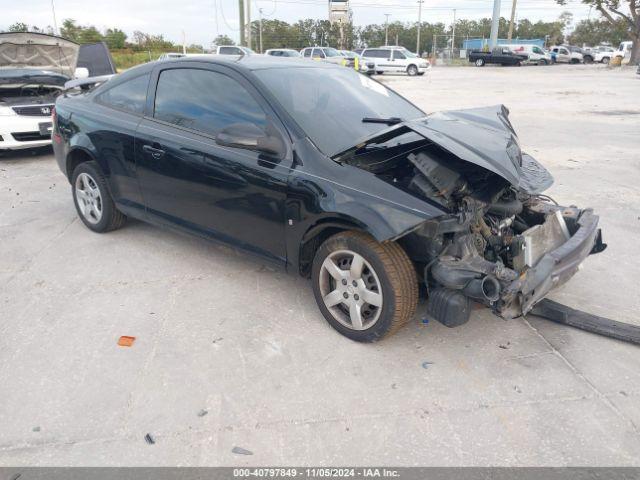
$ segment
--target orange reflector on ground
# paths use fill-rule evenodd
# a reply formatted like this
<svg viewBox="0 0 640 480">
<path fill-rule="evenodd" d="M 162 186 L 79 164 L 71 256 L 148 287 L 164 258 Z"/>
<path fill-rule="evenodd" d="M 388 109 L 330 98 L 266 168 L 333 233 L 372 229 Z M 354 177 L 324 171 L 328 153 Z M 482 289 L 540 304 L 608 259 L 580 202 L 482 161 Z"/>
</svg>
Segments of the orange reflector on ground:
<svg viewBox="0 0 640 480">
<path fill-rule="evenodd" d="M 120 346 L 127 347 L 131 347 L 135 341 L 136 337 L 126 336 L 121 336 L 118 341 L 118 345 Z"/>
</svg>

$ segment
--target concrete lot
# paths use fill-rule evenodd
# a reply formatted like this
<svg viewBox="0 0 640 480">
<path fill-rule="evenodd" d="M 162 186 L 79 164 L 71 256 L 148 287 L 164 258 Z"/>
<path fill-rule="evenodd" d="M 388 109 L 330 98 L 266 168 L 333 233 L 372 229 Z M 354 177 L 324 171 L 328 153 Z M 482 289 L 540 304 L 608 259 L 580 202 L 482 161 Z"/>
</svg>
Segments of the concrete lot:
<svg viewBox="0 0 640 480">
<path fill-rule="evenodd" d="M 8 155 L 0 159 L 0 465 L 505 465 L 640 465 L 640 348 L 536 319 L 505 321 L 478 310 L 466 326 L 450 330 L 436 323 L 422 324 L 419 317 L 398 335 L 376 345 L 359 345 L 340 336 L 327 325 L 316 308 L 309 284 L 225 247 L 135 222 L 107 235 L 92 234 L 76 217 L 69 186 L 50 155 Z M 615 72 L 598 66 L 508 68 L 436 68 L 426 78 L 384 77 L 385 81 L 428 111 L 506 103 L 525 149 L 547 165 L 557 180 L 550 193 L 562 202 L 594 207 L 600 214 L 608 251 L 587 260 L 582 271 L 554 299 L 615 319 L 640 324 L 640 262 L 637 250 L 640 230 L 640 78 L 630 69 Z M 120 334 L 138 337 L 132 349 L 115 345 Z M 155 445 L 144 442 L 147 432 L 155 438 Z M 254 455 L 232 453 L 239 446 Z"/>
</svg>

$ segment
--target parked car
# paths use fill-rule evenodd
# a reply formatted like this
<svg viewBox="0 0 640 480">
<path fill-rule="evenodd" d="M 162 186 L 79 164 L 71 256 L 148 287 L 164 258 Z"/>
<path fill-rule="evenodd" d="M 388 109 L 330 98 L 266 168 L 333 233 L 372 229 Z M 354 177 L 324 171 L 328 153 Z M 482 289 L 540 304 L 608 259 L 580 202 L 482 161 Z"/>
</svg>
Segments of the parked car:
<svg viewBox="0 0 640 480">
<path fill-rule="evenodd" d="M 593 58 L 594 58 L 594 62 L 608 64 L 615 53 L 615 49 L 611 47 L 597 47 L 592 50 Z"/>
<path fill-rule="evenodd" d="M 585 49 L 578 47 L 572 46 L 568 46 L 569 50 L 574 53 L 578 53 L 582 55 L 582 63 L 588 64 L 593 63 L 594 63 L 595 59 L 595 53 L 590 50 Z"/>
<path fill-rule="evenodd" d="M 474 50 L 469 53 L 469 62 L 474 63 L 477 67 L 481 67 L 487 64 L 499 64 L 505 66 L 520 66 L 524 61 L 528 60 L 528 54 L 515 54 L 510 48 L 503 46 L 492 48 L 492 52 L 486 52 L 478 50 Z"/>
<path fill-rule="evenodd" d="M 296 50 L 292 49 L 279 48 L 281 49 L 269 49 L 265 51 L 265 55 L 280 57 L 292 57 L 297 58 L 301 57 L 301 53 Z"/>
<path fill-rule="evenodd" d="M 363 59 L 361 55 L 355 51 L 343 50 L 339 50 L 339 53 L 344 57 L 348 59 L 353 61 L 355 68 L 356 64 L 359 67 L 356 69 L 362 73 L 369 75 L 372 75 L 376 73 L 375 62 L 368 60 Z"/>
<path fill-rule="evenodd" d="M 320 60 L 339 65 L 347 65 L 352 66 L 353 62 L 350 63 L 337 49 L 330 47 L 317 47 L 309 47 L 305 48 L 300 52 L 303 57 L 315 60 Z"/>
<path fill-rule="evenodd" d="M 555 63 L 566 63 L 577 64 L 583 62 L 583 54 L 577 51 L 572 51 L 569 47 L 565 46 L 551 46 L 550 50 L 552 57 Z"/>
<path fill-rule="evenodd" d="M 216 49 L 216 54 L 221 55 L 229 55 L 240 56 L 256 54 L 253 50 L 247 47 L 241 46 L 218 46 Z"/>
<path fill-rule="evenodd" d="M 588 255 L 605 249 L 593 210 L 558 206 L 542 194 L 554 181 L 548 171 L 520 148 L 505 106 L 488 107 L 429 115 L 389 88 L 352 70 L 321 62 L 251 55 L 238 60 L 216 57 L 157 62 L 132 68 L 85 94 L 59 96 L 55 106 L 53 144 L 57 163 L 71 185 L 71 192 L 78 215 L 89 230 L 101 233 L 123 227 L 127 216 L 179 229 L 234 246 L 286 267 L 292 274 L 310 278 L 318 307 L 331 326 L 351 339 L 370 343 L 394 332 L 413 318 L 419 297 L 419 282 L 429 291 L 428 315 L 451 327 L 469 319 L 470 301 L 480 302 L 505 319 L 526 314 L 546 293 L 568 281 Z"/>
<path fill-rule="evenodd" d="M 353 58 L 360 57 L 360 54 L 357 53 L 353 51 L 347 50 L 338 50 L 339 54 L 346 58 Z"/>
<path fill-rule="evenodd" d="M 109 51 L 97 49 L 86 52 L 86 58 L 80 58 L 80 44 L 55 36 L 37 33 L 20 33 L 0 33 L 0 150 L 14 150 L 46 146 L 51 144 L 51 112 L 56 98 L 63 90 L 65 84 L 74 78 L 87 77 L 96 64 L 101 68 L 112 66 L 111 58 L 103 58 Z M 76 68 L 81 59 L 85 67 Z"/>
<path fill-rule="evenodd" d="M 411 76 L 420 75 L 424 75 L 430 67 L 430 63 L 426 60 L 403 48 L 379 47 L 381 48 L 367 48 L 362 51 L 361 55 L 364 60 L 374 62 L 376 73 L 380 74 L 387 73 L 397 73 L 404 72 Z"/>
<path fill-rule="evenodd" d="M 301 51 L 302 56 L 305 58 L 348 67 L 355 68 L 356 64 L 356 57 L 349 57 L 342 54 L 336 49 L 329 47 L 307 47 Z M 366 74 L 373 74 L 375 70 L 375 64 L 370 61 L 365 61 L 360 57 L 358 57 L 358 72 Z"/>
<path fill-rule="evenodd" d="M 537 45 L 509 44 L 504 45 L 500 45 L 500 47 L 509 48 L 514 54 L 522 56 L 526 55 L 528 63 L 533 63 L 539 65 L 547 65 L 551 63 L 551 57 L 549 53 L 545 51 Z"/>
</svg>

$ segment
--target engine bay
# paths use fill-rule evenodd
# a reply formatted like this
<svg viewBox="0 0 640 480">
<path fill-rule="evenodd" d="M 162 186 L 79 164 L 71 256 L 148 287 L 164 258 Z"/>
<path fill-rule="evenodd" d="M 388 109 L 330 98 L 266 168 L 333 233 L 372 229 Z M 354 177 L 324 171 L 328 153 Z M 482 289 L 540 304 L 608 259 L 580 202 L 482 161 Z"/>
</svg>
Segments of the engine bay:
<svg viewBox="0 0 640 480">
<path fill-rule="evenodd" d="M 398 240 L 418 267 L 430 298 L 429 313 L 447 326 L 457 326 L 469 320 L 469 301 L 482 303 L 504 318 L 512 318 L 524 314 L 537 295 L 535 288 L 523 295 L 523 280 L 529 270 L 533 270 L 545 255 L 566 243 L 580 229 L 580 219 L 585 211 L 574 207 L 561 207 L 551 198 L 541 193 L 527 193 L 521 185 L 515 186 L 493 172 L 459 158 L 416 133 L 408 129 L 357 147 L 341 160 L 366 170 L 388 183 L 441 209 L 442 216 L 425 222 L 420 228 Z M 520 155 L 518 168 L 528 168 L 538 165 L 531 157 Z M 523 157 L 530 163 L 523 166 Z"/>
</svg>

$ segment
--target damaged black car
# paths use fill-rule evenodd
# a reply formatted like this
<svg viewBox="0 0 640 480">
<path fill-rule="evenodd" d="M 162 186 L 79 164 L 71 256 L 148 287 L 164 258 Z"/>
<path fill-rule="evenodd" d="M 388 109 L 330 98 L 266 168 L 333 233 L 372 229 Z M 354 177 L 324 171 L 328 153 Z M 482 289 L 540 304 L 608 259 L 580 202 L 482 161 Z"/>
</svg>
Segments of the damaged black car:
<svg viewBox="0 0 640 480">
<path fill-rule="evenodd" d="M 472 303 L 481 303 L 506 320 L 526 314 L 543 297 L 573 276 L 586 256 L 604 250 L 597 217 L 591 209 L 559 206 L 544 193 L 554 181 L 548 171 L 533 158 L 522 152 L 505 106 L 428 114 L 384 85 L 348 69 L 304 60 L 252 56 L 239 59 L 194 57 L 136 67 L 87 92 L 69 92 L 57 99 L 54 115 L 53 146 L 59 166 L 70 182 L 75 206 L 85 226 L 98 233 L 123 227 L 127 216 L 175 228 L 226 243 L 282 265 L 294 274 L 310 278 L 318 307 L 331 326 L 349 338 L 370 343 L 392 333 L 412 319 L 421 296 L 427 296 L 428 314 L 451 328 L 468 322 Z"/>
</svg>

